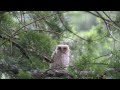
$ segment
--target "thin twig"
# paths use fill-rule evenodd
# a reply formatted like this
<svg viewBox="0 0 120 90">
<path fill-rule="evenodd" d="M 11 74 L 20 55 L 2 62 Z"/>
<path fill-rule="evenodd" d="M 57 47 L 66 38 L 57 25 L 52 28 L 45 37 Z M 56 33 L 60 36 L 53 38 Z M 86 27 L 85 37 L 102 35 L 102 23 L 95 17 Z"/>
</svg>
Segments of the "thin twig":
<svg viewBox="0 0 120 90">
<path fill-rule="evenodd" d="M 17 33 L 23 28 L 32 24 L 36 22 L 45 18 L 46 18 L 59 14 L 57 13 L 55 14 L 49 15 L 45 17 L 43 17 L 33 21 L 33 22 L 30 23 L 22 26 L 22 27 L 17 30 L 16 31 L 13 35 L 15 36 L 16 34 Z"/>
<path fill-rule="evenodd" d="M 14 16 L 18 19 L 19 23 L 21 23 L 21 25 L 24 25 L 21 20 L 17 17 L 17 15 Z M 27 27 L 24 28 L 29 29 Z"/>
<path fill-rule="evenodd" d="M 95 12 L 99 15 L 97 15 L 93 13 L 88 11 L 90 13 L 97 17 L 101 18 L 104 22 L 106 22 L 110 25 L 111 25 L 118 30 L 120 30 L 119 26 L 118 28 L 117 26 L 119 25 L 115 26 L 117 25 L 112 24 L 113 23 L 116 22 L 112 20 L 112 23 L 111 22 L 111 20 L 106 19 L 97 11 Z"/>
<path fill-rule="evenodd" d="M 109 54 L 102 55 L 91 60 L 95 60 L 102 57 L 111 55 L 111 53 L 107 53 Z"/>
<path fill-rule="evenodd" d="M 105 12 L 105 11 L 102 12 L 109 18 L 112 23 L 119 27 L 119 26 L 116 22 L 115 24 L 115 20 L 114 22 L 110 17 L 111 16 L 108 16 Z"/>
<path fill-rule="evenodd" d="M 74 35 L 78 37 L 83 40 L 87 41 L 87 40 L 81 37 L 66 27 L 66 26 L 60 16 L 59 17 L 59 18 L 61 22 L 66 29 L 67 30 L 73 34 Z"/>
<path fill-rule="evenodd" d="M 85 11 L 95 16 L 107 21 L 110 22 L 110 20 L 103 18 L 102 18 L 98 15 L 89 11 Z M 96 12 L 97 12 L 97 11 L 96 10 Z"/>
<path fill-rule="evenodd" d="M 120 41 L 115 38 L 112 34 L 108 25 L 106 21 L 104 21 L 105 23 L 110 36 L 114 39 L 113 40 L 120 42 Z"/>
</svg>

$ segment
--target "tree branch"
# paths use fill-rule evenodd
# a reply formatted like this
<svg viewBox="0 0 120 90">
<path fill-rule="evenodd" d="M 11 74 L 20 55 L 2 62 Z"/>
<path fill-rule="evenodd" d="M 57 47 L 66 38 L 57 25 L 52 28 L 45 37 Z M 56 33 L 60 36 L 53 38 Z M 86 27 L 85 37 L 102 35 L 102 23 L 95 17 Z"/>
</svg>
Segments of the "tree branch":
<svg viewBox="0 0 120 90">
<path fill-rule="evenodd" d="M 40 54 L 40 57 L 44 58 L 45 61 L 49 63 L 52 63 L 51 58 L 50 60 L 47 56 Z"/>
<path fill-rule="evenodd" d="M 18 49 L 19 47 L 19 49 L 26 58 L 30 60 L 30 63 L 31 61 L 25 50 L 24 48 L 23 50 L 23 47 L 14 41 L 9 39 L 10 38 L 5 37 L 1 35 L 0 34 L 0 38 L 4 40 L 11 41 L 13 45 L 17 47 Z"/>
<path fill-rule="evenodd" d="M 33 78 L 42 79 L 50 79 L 55 78 L 60 79 L 58 78 L 62 79 L 65 78 L 69 79 L 73 79 L 75 77 L 67 72 L 61 71 L 55 71 L 51 69 L 49 69 L 43 72 L 36 70 L 31 72 L 31 74 Z"/>
<path fill-rule="evenodd" d="M 87 41 L 87 40 L 81 37 L 75 33 L 73 32 L 68 28 L 66 26 L 60 16 L 59 17 L 59 18 L 61 22 L 66 29 L 67 30 L 73 34 L 74 35 L 78 37 L 83 40 Z"/>
<path fill-rule="evenodd" d="M 28 24 L 24 25 L 20 28 L 17 30 L 16 31 L 13 35 L 15 36 L 17 32 L 19 32 L 21 29 L 34 23 L 45 18 L 47 18 L 58 14 L 59 13 L 54 13 L 56 14 L 49 15 L 45 17 L 39 18 L 33 21 Z"/>
</svg>

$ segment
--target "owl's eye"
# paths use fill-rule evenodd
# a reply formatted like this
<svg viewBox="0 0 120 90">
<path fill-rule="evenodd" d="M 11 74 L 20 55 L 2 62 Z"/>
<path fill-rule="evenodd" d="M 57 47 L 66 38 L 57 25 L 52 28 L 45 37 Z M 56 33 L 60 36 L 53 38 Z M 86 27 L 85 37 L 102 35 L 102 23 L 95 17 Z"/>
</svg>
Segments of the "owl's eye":
<svg viewBox="0 0 120 90">
<path fill-rule="evenodd" d="M 63 50 L 67 50 L 66 46 L 65 48 L 64 46 Z"/>
<path fill-rule="evenodd" d="M 61 50 L 61 47 L 58 47 L 58 50 Z"/>
</svg>

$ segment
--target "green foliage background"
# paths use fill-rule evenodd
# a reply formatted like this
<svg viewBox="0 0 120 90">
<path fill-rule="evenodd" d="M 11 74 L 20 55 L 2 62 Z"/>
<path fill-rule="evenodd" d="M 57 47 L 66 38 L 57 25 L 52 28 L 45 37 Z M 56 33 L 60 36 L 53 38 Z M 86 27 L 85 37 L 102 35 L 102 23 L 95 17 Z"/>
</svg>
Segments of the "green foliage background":
<svg viewBox="0 0 120 90">
<path fill-rule="evenodd" d="M 48 70 L 49 68 L 50 63 L 44 59 L 46 57 L 50 60 L 52 53 L 54 49 L 57 44 L 67 44 L 70 46 L 71 52 L 71 56 L 70 67 L 68 67 L 68 73 L 69 73 L 75 77 L 73 78 L 82 79 L 119 79 L 120 77 L 120 54 L 120 42 L 120 34 L 119 36 L 120 27 L 119 23 L 120 19 L 120 12 L 118 11 L 87 11 L 89 12 L 81 11 L 26 11 L 7 11 L 9 12 L 0 13 L 0 75 L 1 79 L 11 78 L 20 79 L 34 79 L 34 77 L 32 77 L 30 73 L 32 70 L 36 70 L 43 71 Z M 67 77 L 63 77 L 64 80 Z"/>
</svg>

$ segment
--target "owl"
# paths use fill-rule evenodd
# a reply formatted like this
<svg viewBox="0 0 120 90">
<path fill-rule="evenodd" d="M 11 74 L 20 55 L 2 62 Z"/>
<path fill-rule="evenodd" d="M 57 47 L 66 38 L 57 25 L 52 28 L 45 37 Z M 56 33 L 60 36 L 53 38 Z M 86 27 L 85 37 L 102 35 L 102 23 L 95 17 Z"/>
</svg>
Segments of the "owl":
<svg viewBox="0 0 120 90">
<path fill-rule="evenodd" d="M 55 51 L 53 53 L 52 58 L 51 69 L 62 70 L 67 70 L 65 69 L 69 66 L 70 54 L 70 50 L 68 45 L 57 45 Z"/>
</svg>

